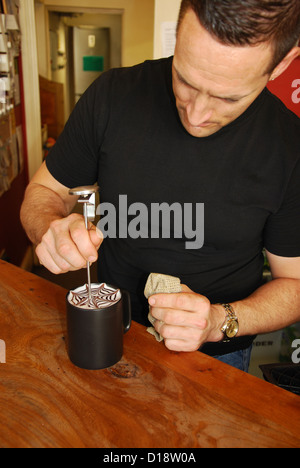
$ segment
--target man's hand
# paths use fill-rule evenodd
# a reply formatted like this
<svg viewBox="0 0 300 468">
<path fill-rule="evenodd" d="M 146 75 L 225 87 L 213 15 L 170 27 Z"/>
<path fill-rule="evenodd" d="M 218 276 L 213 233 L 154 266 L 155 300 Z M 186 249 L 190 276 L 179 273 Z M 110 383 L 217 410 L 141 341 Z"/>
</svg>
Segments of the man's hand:
<svg viewBox="0 0 300 468">
<path fill-rule="evenodd" d="M 189 352 L 198 350 L 205 342 L 209 341 L 216 342 L 222 340 L 223 335 L 220 330 L 225 319 L 224 311 L 221 305 L 212 305 L 206 297 L 195 293 L 186 286 L 182 284 L 182 292 L 178 293 L 156 294 L 150 297 L 148 301 L 151 307 L 151 314 L 156 320 L 154 326 L 157 332 L 163 336 L 166 347 L 171 350 Z"/>
<path fill-rule="evenodd" d="M 90 222 L 87 231 L 83 216 L 74 213 L 64 218 L 52 221 L 48 230 L 44 235 L 40 243 L 36 249 L 36 253 L 42 265 L 55 274 L 65 273 L 69 271 L 74 271 L 85 267 L 87 262 L 94 263 L 98 257 L 98 250 L 103 240 L 102 233 Z"/>
</svg>

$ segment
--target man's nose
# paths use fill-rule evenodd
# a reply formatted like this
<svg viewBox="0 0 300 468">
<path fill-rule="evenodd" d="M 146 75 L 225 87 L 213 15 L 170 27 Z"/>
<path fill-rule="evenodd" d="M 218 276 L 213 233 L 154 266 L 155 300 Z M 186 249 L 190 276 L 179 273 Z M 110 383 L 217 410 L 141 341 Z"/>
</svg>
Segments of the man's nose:
<svg viewBox="0 0 300 468">
<path fill-rule="evenodd" d="M 191 102 L 190 102 L 186 109 L 187 115 L 188 120 L 191 126 L 197 127 L 206 122 L 211 118 L 213 112 L 210 106 L 209 99 L 203 96 L 200 96 Z"/>
</svg>

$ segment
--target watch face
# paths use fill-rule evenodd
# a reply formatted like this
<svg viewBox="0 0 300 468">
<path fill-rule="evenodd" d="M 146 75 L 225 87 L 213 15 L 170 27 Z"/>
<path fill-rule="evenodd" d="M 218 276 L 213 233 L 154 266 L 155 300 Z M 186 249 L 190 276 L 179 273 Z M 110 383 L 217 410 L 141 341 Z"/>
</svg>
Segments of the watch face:
<svg viewBox="0 0 300 468">
<path fill-rule="evenodd" d="M 226 334 L 228 338 L 233 338 L 237 335 L 239 328 L 238 322 L 234 320 L 228 324 L 226 331 Z"/>
</svg>

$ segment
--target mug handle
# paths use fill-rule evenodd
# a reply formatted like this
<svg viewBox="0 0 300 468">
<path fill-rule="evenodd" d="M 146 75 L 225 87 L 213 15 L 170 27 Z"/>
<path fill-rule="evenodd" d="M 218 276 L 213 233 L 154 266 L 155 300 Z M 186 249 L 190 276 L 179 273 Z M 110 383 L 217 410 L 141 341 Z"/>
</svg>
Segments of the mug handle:
<svg viewBox="0 0 300 468">
<path fill-rule="evenodd" d="M 124 334 L 130 329 L 131 325 L 131 300 L 129 292 L 125 290 L 121 290 L 123 302 L 123 314 L 124 330 Z"/>
</svg>

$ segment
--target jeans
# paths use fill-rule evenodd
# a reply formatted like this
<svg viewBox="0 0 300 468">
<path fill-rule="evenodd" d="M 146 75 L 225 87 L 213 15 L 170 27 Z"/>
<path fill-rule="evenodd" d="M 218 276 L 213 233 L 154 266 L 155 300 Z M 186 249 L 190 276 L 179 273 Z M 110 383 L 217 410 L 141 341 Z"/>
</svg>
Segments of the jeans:
<svg viewBox="0 0 300 468">
<path fill-rule="evenodd" d="M 221 361 L 245 372 L 248 372 L 251 357 L 252 345 L 250 347 L 244 350 L 240 350 L 235 352 L 219 356 L 215 356 L 213 357 Z"/>
</svg>

